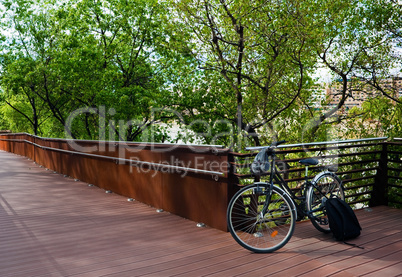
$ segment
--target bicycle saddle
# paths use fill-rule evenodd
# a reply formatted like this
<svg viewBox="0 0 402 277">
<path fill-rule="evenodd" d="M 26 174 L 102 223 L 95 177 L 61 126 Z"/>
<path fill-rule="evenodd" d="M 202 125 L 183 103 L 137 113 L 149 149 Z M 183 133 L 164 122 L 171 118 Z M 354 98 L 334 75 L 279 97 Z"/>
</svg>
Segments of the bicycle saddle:
<svg viewBox="0 0 402 277">
<path fill-rule="evenodd" d="M 310 158 L 305 158 L 307 159 L 303 159 L 298 162 L 306 166 L 317 165 L 319 163 L 318 159 Z"/>
</svg>

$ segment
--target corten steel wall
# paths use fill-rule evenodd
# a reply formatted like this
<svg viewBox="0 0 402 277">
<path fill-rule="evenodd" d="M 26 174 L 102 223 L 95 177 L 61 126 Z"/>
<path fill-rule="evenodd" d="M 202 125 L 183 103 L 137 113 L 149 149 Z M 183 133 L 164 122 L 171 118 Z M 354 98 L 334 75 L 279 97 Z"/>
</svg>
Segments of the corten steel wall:
<svg viewBox="0 0 402 277">
<path fill-rule="evenodd" d="M 218 148 L 211 146 L 196 146 L 134 143 L 122 142 L 105 142 L 70 140 L 42 138 L 26 134 L 0 134 L 0 149 L 22 155 L 49 169 L 57 172 L 127 197 L 132 198 L 152 206 L 198 222 L 202 222 L 214 228 L 226 231 L 226 209 L 229 201 L 228 196 L 229 186 L 227 177 L 228 165 L 228 149 Z"/>
</svg>

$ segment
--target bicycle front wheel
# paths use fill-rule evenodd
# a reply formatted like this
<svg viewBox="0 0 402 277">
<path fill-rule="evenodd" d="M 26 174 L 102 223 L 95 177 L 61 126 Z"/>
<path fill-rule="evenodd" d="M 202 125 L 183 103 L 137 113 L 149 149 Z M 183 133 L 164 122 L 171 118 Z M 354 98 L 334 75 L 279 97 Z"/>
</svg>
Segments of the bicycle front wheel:
<svg viewBox="0 0 402 277">
<path fill-rule="evenodd" d="M 312 181 L 313 185 L 308 188 L 307 195 L 307 211 L 311 213 L 310 215 L 310 219 L 315 228 L 320 231 L 325 233 L 329 233 L 331 231 L 329 227 L 328 219 L 326 214 L 325 203 L 326 199 L 336 197 L 344 200 L 344 192 L 341 180 L 337 176 L 337 175 L 331 172 L 322 172 L 315 177 Z"/>
<path fill-rule="evenodd" d="M 281 189 L 277 187 L 273 187 L 267 211 L 263 216 L 262 212 L 265 203 L 269 194 L 269 185 L 265 183 L 255 183 L 243 188 L 236 193 L 231 200 L 228 207 L 227 214 L 228 229 L 235 240 L 243 247 L 251 251 L 258 253 L 269 253 L 277 250 L 284 246 L 290 239 L 294 231 L 296 219 L 296 209 L 294 204 L 290 197 Z"/>
</svg>

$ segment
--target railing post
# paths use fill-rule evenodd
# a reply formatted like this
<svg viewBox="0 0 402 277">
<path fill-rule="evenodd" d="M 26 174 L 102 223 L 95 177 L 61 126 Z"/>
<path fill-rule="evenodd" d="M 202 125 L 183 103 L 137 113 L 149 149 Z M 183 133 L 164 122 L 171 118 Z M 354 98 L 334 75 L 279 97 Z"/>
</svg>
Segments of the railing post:
<svg viewBox="0 0 402 277">
<path fill-rule="evenodd" d="M 382 143 L 382 149 L 380 157 L 379 165 L 375 179 L 375 183 L 373 187 L 373 190 L 369 204 L 372 207 L 382 205 L 388 205 L 388 150 L 387 145 L 388 147 L 387 141 Z"/>
</svg>

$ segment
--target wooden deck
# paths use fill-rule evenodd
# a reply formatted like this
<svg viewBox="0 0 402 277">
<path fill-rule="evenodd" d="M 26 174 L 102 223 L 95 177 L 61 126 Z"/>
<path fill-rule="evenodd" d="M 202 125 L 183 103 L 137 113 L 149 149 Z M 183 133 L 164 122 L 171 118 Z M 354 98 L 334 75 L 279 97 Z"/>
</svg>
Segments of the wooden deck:
<svg viewBox="0 0 402 277">
<path fill-rule="evenodd" d="M 321 234 L 308 222 L 298 223 L 293 237 L 285 247 L 273 254 L 253 254 L 237 245 L 229 234 L 209 227 L 199 228 L 196 223 L 165 212 L 159 213 L 153 208 L 137 202 L 129 202 L 126 198 L 69 178 L 42 168 L 23 157 L 0 151 L 0 276 L 198 276 L 353 276 L 402 276 L 402 211 L 383 206 L 356 211 L 363 229 L 361 236 L 353 241 L 365 249 L 356 248 L 334 241 L 330 235 Z"/>
</svg>

